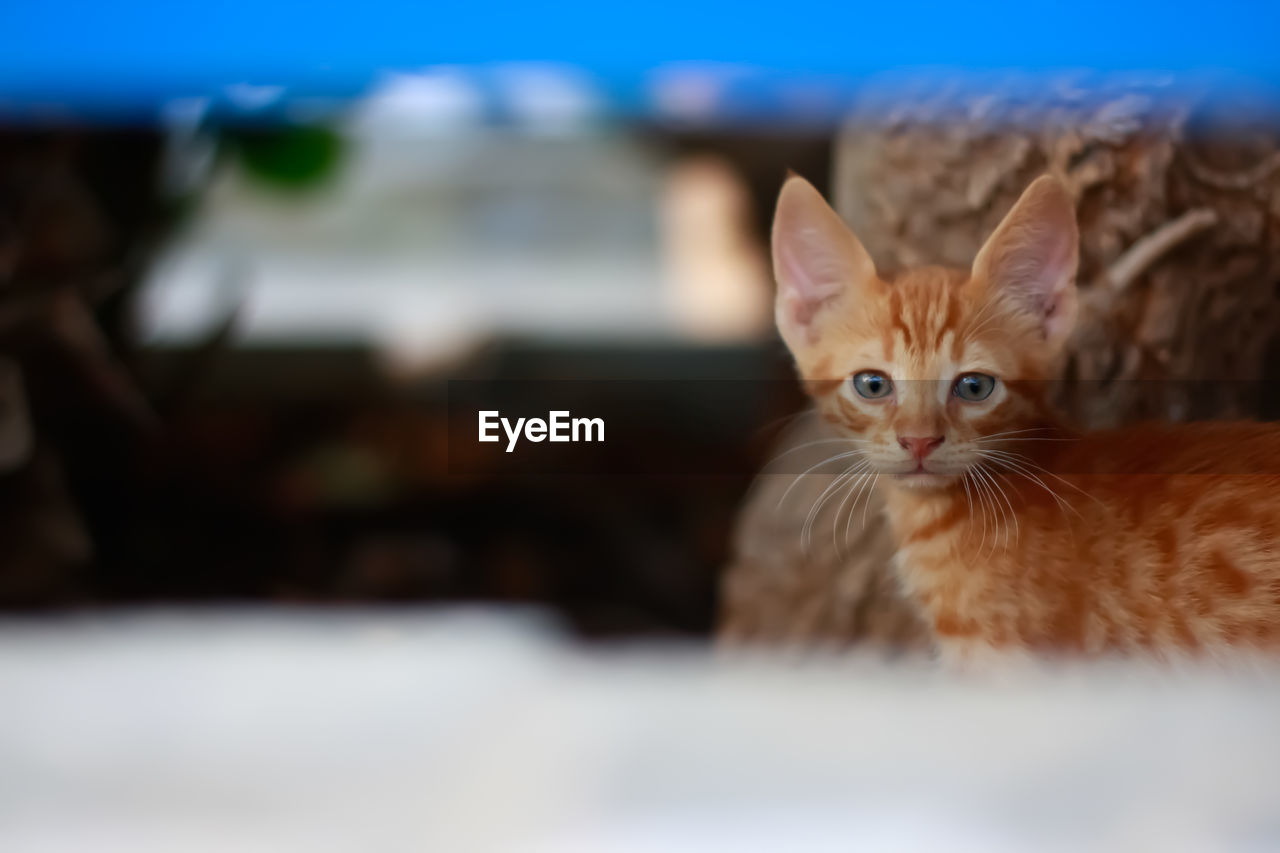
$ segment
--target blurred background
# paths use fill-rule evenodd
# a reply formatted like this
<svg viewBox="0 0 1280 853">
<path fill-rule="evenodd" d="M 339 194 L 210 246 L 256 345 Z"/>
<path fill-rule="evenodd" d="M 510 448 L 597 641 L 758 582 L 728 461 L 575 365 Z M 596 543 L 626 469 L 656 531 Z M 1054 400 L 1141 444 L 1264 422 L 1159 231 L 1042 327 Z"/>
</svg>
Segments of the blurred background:
<svg viewBox="0 0 1280 853">
<path fill-rule="evenodd" d="M 21 422 L 8 461 L 0 599 L 9 607 L 189 601 L 357 602 L 478 600 L 548 603 L 586 633 L 708 632 L 734 510 L 766 445 L 766 425 L 800 406 L 788 382 L 754 384 L 688 431 L 688 417 L 655 418 L 652 432 L 610 431 L 610 448 L 622 455 L 666 460 L 709 452 L 725 460 L 716 474 L 670 462 L 654 475 L 606 470 L 565 479 L 552 466 L 524 478 L 504 464 L 450 466 L 448 382 L 592 380 L 575 393 L 554 395 L 573 411 L 619 424 L 618 395 L 599 395 L 602 384 L 646 380 L 650 410 L 687 407 L 702 393 L 694 379 L 789 378 L 785 355 L 771 339 L 765 239 L 769 201 L 787 164 L 824 174 L 830 138 L 816 132 L 689 130 L 608 118 L 591 87 L 567 70 L 531 64 L 475 74 L 443 69 L 388 75 L 372 93 L 306 118 L 239 116 L 216 122 L 200 105 L 182 105 L 155 126 L 11 126 L 4 134 L 6 403 Z M 475 410 L 463 422 L 474 442 Z"/>
<path fill-rule="evenodd" d="M 503 59 L 491 22 L 446 20 L 398 6 L 380 10 L 415 26 L 444 26 L 491 60 L 438 64 L 428 37 L 398 64 L 391 21 L 340 9 L 230 9 L 186 19 L 142 4 L 106 15 L 80 8 L 73 27 L 34 7 L 6 9 L 0 144 L 5 433 L 0 604 L 13 610 L 155 603 L 533 602 L 551 607 L 584 635 L 708 634 L 735 509 L 782 418 L 801 406 L 789 381 L 760 382 L 693 416 L 658 418 L 642 433 L 610 432 L 618 457 L 719 460 L 710 468 L 665 462 L 655 472 L 581 471 L 566 479 L 551 465 L 523 476 L 500 459 L 450 468 L 448 382 L 591 380 L 564 402 L 616 425 L 619 395 L 599 399 L 602 382 L 649 381 L 648 410 L 686 409 L 706 393 L 694 379 L 790 379 L 785 352 L 772 340 L 766 235 L 772 197 L 788 166 L 824 184 L 831 157 L 832 103 L 848 82 L 784 83 L 749 65 L 711 62 L 664 65 L 645 74 L 638 93 L 620 91 L 630 76 L 572 62 Z M 378 30 L 368 45 L 339 37 L 355 16 Z"/>
<path fill-rule="evenodd" d="M 1223 247 L 1199 250 L 1200 267 L 1250 279 L 1249 294 L 1191 332 L 1149 304 L 1203 305 L 1158 276 L 1143 287 L 1139 320 L 1130 304 L 1098 308 L 1124 328 L 1086 347 L 1085 375 L 1146 379 L 1145 358 L 1182 378 L 1171 351 L 1203 353 L 1246 313 L 1261 330 L 1227 368 L 1247 380 L 1264 375 L 1274 313 L 1276 203 L 1267 200 L 1277 153 L 1269 11 L 1226 3 L 1192 29 L 1154 8 L 1019 11 L 1018 23 L 977 34 L 971 11 L 751 7 L 667 5 L 587 22 L 588 7 L 420 9 L 402 3 L 228 5 L 190 10 L 137 1 L 107 8 L 11 3 L 0 14 L 0 607 L 14 612 L 154 603 L 500 602 L 545 605 L 583 637 L 711 634 L 739 507 L 753 478 L 803 402 L 772 326 L 767 234 L 773 198 L 788 168 L 830 193 L 884 265 L 968 261 L 974 244 L 1032 176 L 1049 169 L 1069 178 L 1081 199 L 1087 277 L 1102 279 L 1107 263 L 1166 221 L 1192 214 L 1188 236 L 1225 222 Z M 611 424 L 608 454 L 585 461 L 541 448 L 536 465 L 463 447 L 477 407 L 457 404 L 519 386 Z M 778 596 L 748 582 L 745 606 Z M 1138 356 L 1123 341 L 1155 324 Z M 830 582 L 802 582 L 829 599 Z M 1120 35 L 1141 26 L 1141 45 Z"/>
</svg>

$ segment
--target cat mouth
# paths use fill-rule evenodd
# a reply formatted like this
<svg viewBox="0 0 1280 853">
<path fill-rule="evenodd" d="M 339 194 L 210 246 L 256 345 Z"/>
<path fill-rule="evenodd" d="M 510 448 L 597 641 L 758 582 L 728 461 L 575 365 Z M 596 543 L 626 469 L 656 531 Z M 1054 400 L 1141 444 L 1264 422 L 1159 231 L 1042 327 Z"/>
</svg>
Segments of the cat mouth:
<svg viewBox="0 0 1280 853">
<path fill-rule="evenodd" d="M 904 485 L 919 486 L 940 485 L 951 480 L 951 475 L 926 467 L 923 462 L 918 462 L 915 468 L 895 473 L 892 476 L 894 480 Z"/>
</svg>

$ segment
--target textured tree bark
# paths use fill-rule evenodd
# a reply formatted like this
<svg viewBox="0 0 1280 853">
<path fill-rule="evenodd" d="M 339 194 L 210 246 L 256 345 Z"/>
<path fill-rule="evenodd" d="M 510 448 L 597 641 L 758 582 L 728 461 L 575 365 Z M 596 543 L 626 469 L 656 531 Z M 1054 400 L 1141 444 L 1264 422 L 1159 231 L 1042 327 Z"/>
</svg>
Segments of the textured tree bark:
<svg viewBox="0 0 1280 853">
<path fill-rule="evenodd" d="M 1048 171 L 1065 180 L 1076 200 L 1081 239 L 1081 316 L 1055 396 L 1066 414 L 1086 426 L 1107 426 L 1149 417 L 1174 418 L 1280 416 L 1280 404 L 1260 381 L 1280 376 L 1280 346 L 1280 130 L 1273 105 L 1216 97 L 1174 97 L 1157 82 L 1086 91 L 1065 79 L 1028 99 L 1024 90 L 962 96 L 943 90 L 905 98 L 897 88 L 889 101 L 870 95 L 836 141 L 834 202 L 884 272 L 928 263 L 967 267 L 982 242 L 1033 178 Z M 778 510 L 775 505 L 793 477 L 762 477 L 747 499 L 735 541 L 737 558 L 727 570 L 723 587 L 721 638 L 730 642 L 846 644 L 864 639 L 892 648 L 928 642 L 911 606 L 895 593 L 888 566 L 893 548 L 875 505 L 842 547 L 802 547 L 801 528 L 831 475 L 805 477 Z M 830 500 L 812 527 L 827 533 L 846 522 Z M 786 436 L 778 452 L 812 439 L 819 426 L 811 424 Z"/>
</svg>

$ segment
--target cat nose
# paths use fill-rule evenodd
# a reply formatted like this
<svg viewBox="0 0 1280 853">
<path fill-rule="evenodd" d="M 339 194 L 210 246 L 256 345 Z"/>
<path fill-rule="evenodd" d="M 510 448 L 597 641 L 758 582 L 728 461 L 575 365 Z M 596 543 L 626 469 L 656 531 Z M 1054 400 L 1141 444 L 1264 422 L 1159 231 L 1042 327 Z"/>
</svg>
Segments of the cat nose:
<svg viewBox="0 0 1280 853">
<path fill-rule="evenodd" d="M 910 437 L 898 436 L 898 443 L 904 448 L 911 452 L 917 460 L 922 460 L 926 457 L 944 441 L 944 436 L 924 437 Z"/>
</svg>

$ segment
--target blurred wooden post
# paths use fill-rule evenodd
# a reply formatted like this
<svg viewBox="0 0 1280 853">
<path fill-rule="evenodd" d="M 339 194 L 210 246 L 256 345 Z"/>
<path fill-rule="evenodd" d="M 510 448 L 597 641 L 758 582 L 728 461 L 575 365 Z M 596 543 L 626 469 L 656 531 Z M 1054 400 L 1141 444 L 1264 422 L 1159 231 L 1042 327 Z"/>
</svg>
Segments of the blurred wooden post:
<svg viewBox="0 0 1280 853">
<path fill-rule="evenodd" d="M 1175 98 L 1158 82 L 1086 90 L 1065 79 L 1028 97 L 1025 90 L 972 95 L 927 88 L 910 97 L 869 95 L 835 142 L 834 203 L 885 272 L 928 263 L 967 267 L 979 246 L 1030 181 L 1046 171 L 1063 178 L 1076 198 L 1081 237 L 1081 318 L 1057 397 L 1065 410 L 1087 426 L 1103 426 L 1143 418 L 1280 416 L 1280 401 L 1270 401 L 1257 381 L 1279 376 L 1280 284 L 1280 127 L 1274 105 L 1218 98 Z M 777 501 L 799 467 L 789 466 L 792 475 L 761 478 L 747 501 L 723 586 L 721 638 L 728 642 L 845 644 L 867 638 L 893 647 L 927 641 L 908 606 L 894 594 L 887 566 L 893 550 L 873 505 L 866 528 L 838 555 L 828 532 L 803 554 L 799 528 L 831 477 L 808 477 L 778 510 Z M 779 451 L 818 435 L 812 423 L 786 438 Z M 832 500 L 813 528 L 830 531 L 836 502 Z M 1181 380 L 1214 380 L 1197 386 Z"/>
</svg>

